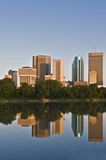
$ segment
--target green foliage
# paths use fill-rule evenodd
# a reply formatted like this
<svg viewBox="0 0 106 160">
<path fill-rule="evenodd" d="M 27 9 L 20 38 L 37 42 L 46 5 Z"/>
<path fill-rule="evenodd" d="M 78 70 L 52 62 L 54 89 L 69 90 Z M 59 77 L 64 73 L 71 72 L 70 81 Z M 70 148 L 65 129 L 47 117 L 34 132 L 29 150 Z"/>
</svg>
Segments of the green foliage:
<svg viewBox="0 0 106 160">
<path fill-rule="evenodd" d="M 71 112 L 72 114 L 81 115 L 90 115 L 95 116 L 99 113 L 98 112 L 102 113 L 106 112 L 106 103 L 99 103 L 95 102 L 91 103 L 92 102 L 88 103 L 89 102 L 84 103 L 80 102 L 81 103 L 70 103 L 66 102 L 68 103 L 49 103 L 45 104 L 39 103 L 31 103 L 23 104 L 25 103 L 17 104 L 0 104 L 0 123 L 7 124 L 5 125 L 10 124 L 15 120 L 18 113 L 21 113 L 21 118 L 23 119 L 27 119 L 29 116 L 34 115 L 37 122 L 38 121 L 46 121 L 50 122 L 51 121 L 55 121 L 59 119 L 62 115 L 63 114 Z"/>
<path fill-rule="evenodd" d="M 12 79 L 6 78 L 2 80 L 0 80 L 0 98 L 3 99 L 7 99 L 13 97 L 15 92 L 15 84 Z"/>
<path fill-rule="evenodd" d="M 59 81 L 53 80 L 48 80 L 46 81 L 37 81 L 35 85 L 35 97 L 38 98 L 56 98 L 57 95 L 59 91 L 59 89 L 63 88 L 62 87 L 61 83 L 57 82 Z"/>
<path fill-rule="evenodd" d="M 98 94 L 98 90 L 99 90 L 97 86 L 97 84 L 91 84 L 90 86 L 89 84 L 90 97 L 91 98 L 98 98 L 99 97 Z"/>
<path fill-rule="evenodd" d="M 34 88 L 30 85 L 29 85 L 26 83 L 22 83 L 20 88 L 19 91 L 21 97 L 30 98 L 32 97 L 33 99 L 34 95 Z"/>
<path fill-rule="evenodd" d="M 16 105 L 12 106 L 9 104 L 0 104 L 0 122 L 1 122 L 6 125 L 11 124 L 16 118 L 16 114 L 20 112 L 18 110 L 19 108 L 19 104 L 18 106 Z"/>
<path fill-rule="evenodd" d="M 35 85 L 33 88 L 32 86 L 27 84 L 28 83 L 22 83 L 20 88 L 16 88 L 14 82 L 11 80 L 13 79 L 4 78 L 6 79 L 0 80 L 0 99 L 18 98 L 33 98 L 40 99 L 44 98 L 53 99 L 59 99 L 63 98 L 68 99 L 93 99 L 102 98 L 106 98 L 106 88 L 98 88 L 96 84 L 94 84 L 87 86 L 82 86 L 80 85 L 70 88 L 62 86 L 63 85 L 59 82 L 55 80 L 50 80 L 44 81 L 46 80 L 40 81 L 36 81 Z"/>
<path fill-rule="evenodd" d="M 91 98 L 89 97 L 90 93 L 89 95 L 90 90 L 89 92 L 89 87 L 88 86 L 84 86 L 78 85 L 79 86 L 72 87 L 71 92 L 72 90 L 73 96 L 73 98 L 78 98 L 82 99 Z"/>
</svg>

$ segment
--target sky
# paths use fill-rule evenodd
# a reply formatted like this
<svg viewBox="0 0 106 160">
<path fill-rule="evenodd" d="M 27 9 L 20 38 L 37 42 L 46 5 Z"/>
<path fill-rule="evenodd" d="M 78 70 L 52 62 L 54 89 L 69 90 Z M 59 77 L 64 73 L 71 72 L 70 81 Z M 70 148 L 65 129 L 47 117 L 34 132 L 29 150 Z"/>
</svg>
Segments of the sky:
<svg viewBox="0 0 106 160">
<path fill-rule="evenodd" d="M 47 55 L 51 56 L 52 60 L 55 59 L 60 59 L 64 60 L 65 80 L 72 80 L 72 64 L 75 56 L 79 55 L 83 57 L 85 66 L 85 80 L 88 80 L 88 52 L 104 52 L 104 85 L 106 85 L 106 75 L 105 71 L 106 65 L 106 19 L 106 0 L 0 0 L 0 78 L 2 78 L 7 74 L 9 69 L 17 70 L 24 66 L 32 66 L 32 56 L 41 55 Z"/>
</svg>

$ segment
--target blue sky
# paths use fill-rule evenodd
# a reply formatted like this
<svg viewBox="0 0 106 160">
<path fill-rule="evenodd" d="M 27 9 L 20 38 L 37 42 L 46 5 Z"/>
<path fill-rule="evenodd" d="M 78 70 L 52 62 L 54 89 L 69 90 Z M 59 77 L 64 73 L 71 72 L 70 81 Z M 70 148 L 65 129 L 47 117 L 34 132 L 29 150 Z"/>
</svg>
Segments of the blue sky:
<svg viewBox="0 0 106 160">
<path fill-rule="evenodd" d="M 72 79 L 71 73 L 72 67 L 72 63 L 75 56 L 80 55 L 84 58 L 85 66 L 85 80 L 88 80 L 88 53 L 97 51 L 98 52 L 104 52 L 104 85 L 106 85 L 106 76 L 105 72 L 106 64 L 106 55 L 105 57 L 106 49 L 106 0 L 0 0 L 0 79 L 8 72 L 9 69 L 19 70 L 17 69 L 24 66 L 32 66 L 32 56 L 40 54 L 46 55 L 50 55 L 52 59 L 60 59 L 64 60 L 65 68 L 65 76 L 67 81 Z"/>
</svg>

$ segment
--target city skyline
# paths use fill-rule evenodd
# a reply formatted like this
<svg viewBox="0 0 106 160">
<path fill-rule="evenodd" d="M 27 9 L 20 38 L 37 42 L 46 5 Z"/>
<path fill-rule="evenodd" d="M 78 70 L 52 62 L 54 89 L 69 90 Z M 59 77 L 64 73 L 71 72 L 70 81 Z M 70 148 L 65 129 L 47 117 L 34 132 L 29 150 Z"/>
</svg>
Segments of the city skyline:
<svg viewBox="0 0 106 160">
<path fill-rule="evenodd" d="M 4 75 L 4 78 L 8 78 L 13 79 L 14 82 L 20 87 L 23 82 L 30 84 L 31 84 L 33 87 L 36 82 L 36 80 L 50 80 L 48 79 L 56 80 L 62 82 L 65 82 L 64 77 L 66 80 L 66 77 L 64 75 L 64 60 L 58 59 L 53 59 L 53 64 L 51 64 L 51 57 L 47 55 L 38 55 L 32 57 L 32 67 L 30 66 L 25 66 L 21 68 L 18 68 L 18 72 L 18 76 L 17 77 L 17 72 L 17 71 L 16 71 L 9 69 L 8 74 L 9 75 Z M 97 83 L 98 86 L 103 86 L 105 87 L 103 79 L 104 75 L 103 73 L 103 69 L 104 53 L 102 52 L 95 52 L 91 53 L 88 53 L 88 81 L 84 81 L 85 70 L 84 66 L 84 62 L 83 57 L 79 56 L 74 57 L 74 60 L 72 64 L 72 81 L 68 80 L 73 84 L 70 85 L 86 85 L 93 84 Z M 32 71 L 29 72 L 29 70 L 33 70 L 37 73 L 33 73 L 36 75 L 33 75 L 33 74 Z M 14 72 L 16 75 L 15 74 L 13 78 L 13 74 Z M 31 76 L 33 77 L 33 78 L 32 79 L 34 80 L 31 80 Z M 20 75 L 20 71 L 22 70 L 22 72 Z M 33 76 L 35 76 L 35 79 L 34 77 Z M 65 85 L 64 83 L 62 84 Z M 53 66 L 53 68 L 51 67 Z M 51 69 L 52 68 L 52 71 Z M 27 72 L 28 71 L 28 74 Z"/>
<path fill-rule="evenodd" d="M 21 160 L 25 159 L 50 160 L 68 159 L 75 160 L 106 160 L 106 154 L 106 102 L 106 47 L 106 0 L 0 0 L 0 134 L 1 160 L 15 160 Z"/>
<path fill-rule="evenodd" d="M 102 142 L 104 141 L 103 126 L 103 113 L 98 112 L 96 116 L 88 115 L 88 124 L 84 125 L 85 121 L 85 115 L 71 114 L 71 132 L 74 137 L 79 138 L 83 137 L 84 135 L 84 128 L 87 127 L 88 129 L 88 141 L 91 142 Z M 31 115 L 26 118 L 25 119 L 21 117 L 22 115 L 22 113 L 19 113 L 17 119 L 17 125 L 21 125 L 23 127 L 32 127 L 32 137 L 41 138 L 47 138 L 51 136 L 64 134 L 64 116 L 65 116 L 62 112 L 61 115 L 62 117 L 54 121 L 50 122 L 51 121 L 39 120 L 37 121 L 35 116 L 34 115 L 34 114 Z"/>
<path fill-rule="evenodd" d="M 3 78 L 6 73 L 7 75 L 8 69 L 17 70 L 23 66 L 32 66 L 32 56 L 39 54 L 45 54 L 50 56 L 54 59 L 63 59 L 65 63 L 64 64 L 65 68 L 64 68 L 66 80 L 71 80 L 72 76 L 72 66 L 73 58 L 78 55 L 82 56 L 84 60 L 85 64 L 85 81 L 89 80 L 88 79 L 88 53 L 96 51 L 106 53 L 106 47 L 105 43 L 106 39 L 106 32 L 105 30 L 106 26 L 106 22 L 104 21 L 106 13 L 105 7 L 106 1 L 101 1 L 97 0 L 91 1 L 86 2 L 82 0 L 80 1 L 71 1 L 67 0 L 67 3 L 65 0 L 57 1 L 55 0 L 51 2 L 47 0 L 40 0 L 39 2 L 32 0 L 29 2 L 26 0 L 25 2 L 20 0 L 15 2 L 12 0 L 8 1 L 4 1 L 0 2 L 0 12 L 2 16 L 0 16 L 0 23 L 1 21 L 0 32 L 1 37 L 0 40 L 0 63 L 2 67 L 2 70 L 0 70 L 0 78 Z M 104 63 L 104 85 L 106 85 L 106 77 L 105 72 L 106 64 Z M 106 61 L 105 53 L 104 55 L 104 62 Z"/>
<path fill-rule="evenodd" d="M 1 117 L 0 121 L 1 131 L 1 138 L 2 152 L 1 157 L 6 160 L 16 157 L 17 160 L 24 157 L 27 159 L 31 159 L 35 158 L 35 153 L 37 159 L 51 159 L 51 156 L 53 160 L 58 158 L 63 160 L 68 158 L 69 160 L 71 154 L 71 159 L 86 159 L 90 159 L 92 160 L 97 159 L 97 160 L 101 159 L 105 159 L 106 134 L 106 128 L 105 124 L 106 116 L 106 109 L 104 104 L 101 106 L 100 102 L 98 105 L 94 103 L 94 106 L 91 102 L 88 106 L 88 103 L 83 105 L 82 103 L 74 105 L 73 104 L 69 105 L 68 106 L 68 102 L 65 106 L 63 103 L 60 105 L 55 103 L 54 105 L 50 105 L 42 106 L 42 104 L 38 105 L 37 104 L 33 105 L 25 104 L 26 105 L 18 104 L 14 105 L 8 104 L 1 105 L 0 109 L 1 111 Z M 84 124 L 86 124 L 82 126 L 82 129 L 78 131 L 84 130 L 83 135 L 78 138 L 75 136 L 71 127 L 72 121 L 72 115 L 74 110 L 76 116 L 80 117 L 84 117 Z M 43 111 L 40 115 L 41 106 Z M 6 145 L 3 145 L 5 141 L 6 139 Z M 75 122 L 75 126 L 79 124 Z M 7 152 L 8 149 L 8 154 L 3 154 Z M 68 109 L 70 105 L 71 110 Z M 60 116 L 64 113 L 63 117 Z M 103 113 L 100 113 L 102 109 Z M 75 153 L 77 149 L 77 155 Z M 78 119 L 78 120 L 80 123 L 80 119 Z M 81 131 L 77 133 L 82 133 Z M 7 144 L 7 149 L 6 147 Z M 49 158 L 48 156 L 49 153 Z"/>
<path fill-rule="evenodd" d="M 64 60 L 57 59 L 53 59 L 53 64 L 51 62 L 51 57 L 47 55 L 38 55 L 32 57 L 32 67 L 30 66 L 27 67 L 25 66 L 21 68 L 18 68 L 18 76 L 16 75 L 17 76 L 13 78 L 12 72 L 17 74 L 17 71 L 16 71 L 9 69 L 8 74 L 9 75 L 4 75 L 3 79 L 4 78 L 12 78 L 15 83 L 17 86 L 21 86 L 20 84 L 24 82 L 25 82 L 34 86 L 36 80 L 47 80 L 51 79 L 54 80 L 63 81 L 64 77 L 66 79 L 64 76 Z M 72 81 L 70 82 L 78 82 L 79 86 L 80 85 L 86 85 L 90 84 L 97 83 L 98 86 L 102 86 L 103 85 L 105 87 L 103 79 L 104 75 L 103 73 L 103 69 L 104 63 L 103 64 L 104 58 L 104 53 L 102 52 L 94 52 L 92 53 L 88 53 L 88 81 L 84 81 L 85 70 L 84 67 L 84 62 L 83 57 L 79 56 L 74 57 L 74 60 L 72 64 Z M 36 71 L 36 75 L 35 82 L 33 78 L 33 85 L 31 81 L 32 80 L 24 79 L 21 83 L 20 74 L 20 70 L 24 70 L 22 69 L 35 69 Z M 101 81 L 99 84 L 97 80 L 98 78 L 98 76 Z M 25 73 L 23 72 L 25 77 L 27 78 L 28 78 L 28 76 L 26 77 Z M 33 75 L 31 71 L 29 76 Z M 59 78 L 56 78 L 56 74 L 57 76 Z M 90 82 L 91 80 L 92 82 L 92 83 Z M 80 83 L 81 81 L 81 84 L 79 84 Z M 51 67 L 53 66 L 53 68 Z M 57 69 L 58 67 L 58 71 Z M 60 76 L 60 80 L 59 79 Z M 90 81 L 89 79 L 90 77 Z M 52 71 L 51 69 L 52 68 Z M 83 83 L 84 82 L 86 83 Z"/>
</svg>

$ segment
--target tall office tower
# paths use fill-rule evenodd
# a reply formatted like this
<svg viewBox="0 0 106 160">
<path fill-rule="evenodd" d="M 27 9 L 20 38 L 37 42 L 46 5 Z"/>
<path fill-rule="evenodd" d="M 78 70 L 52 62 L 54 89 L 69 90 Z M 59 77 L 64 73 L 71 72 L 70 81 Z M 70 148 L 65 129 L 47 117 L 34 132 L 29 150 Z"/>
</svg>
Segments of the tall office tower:
<svg viewBox="0 0 106 160">
<path fill-rule="evenodd" d="M 13 80 L 16 86 L 17 86 L 17 71 L 8 70 L 10 71 L 7 72 L 9 73 L 7 74 L 12 76 L 12 80 Z"/>
<path fill-rule="evenodd" d="M 45 79 L 45 75 L 47 75 L 51 74 L 51 58 L 52 57 L 43 55 L 39 55 L 37 56 L 33 56 L 33 68 L 37 70 L 37 79 L 40 80 L 44 80 Z"/>
<path fill-rule="evenodd" d="M 50 122 L 44 121 L 37 121 L 35 126 L 34 124 L 32 127 L 32 137 L 45 138 L 49 137 L 50 135 Z"/>
<path fill-rule="evenodd" d="M 64 80 L 64 61 L 62 60 L 58 60 L 54 59 L 53 62 L 53 74 L 56 80 L 60 82 L 63 82 Z"/>
<path fill-rule="evenodd" d="M 75 58 L 72 65 L 72 81 L 84 81 L 84 61 L 82 57 L 80 56 L 79 56 L 75 57 Z"/>
<path fill-rule="evenodd" d="M 84 116 L 80 115 L 78 115 L 72 114 L 72 128 L 74 135 L 74 136 L 79 138 L 83 135 L 84 129 Z"/>
<path fill-rule="evenodd" d="M 21 68 L 18 70 L 19 74 L 19 86 L 21 86 L 21 83 L 28 83 L 30 85 L 34 86 L 35 85 L 36 77 L 37 77 L 36 74 L 36 69 L 34 69 L 30 67 L 24 67 L 22 68 Z"/>
<path fill-rule="evenodd" d="M 88 141 L 95 142 L 103 142 L 103 113 L 99 113 L 98 112 L 97 117 L 91 116 L 89 116 L 88 123 Z"/>
<path fill-rule="evenodd" d="M 56 121 L 53 121 L 52 126 L 52 134 L 62 134 L 64 131 L 64 115 L 62 113 L 62 117 Z"/>
<path fill-rule="evenodd" d="M 88 80 L 90 85 L 91 84 L 92 84 L 91 78 L 92 80 L 91 76 L 92 76 L 91 72 L 93 71 L 97 73 L 97 85 L 103 85 L 103 55 L 105 54 L 101 53 L 89 53 L 89 80 Z"/>
</svg>

